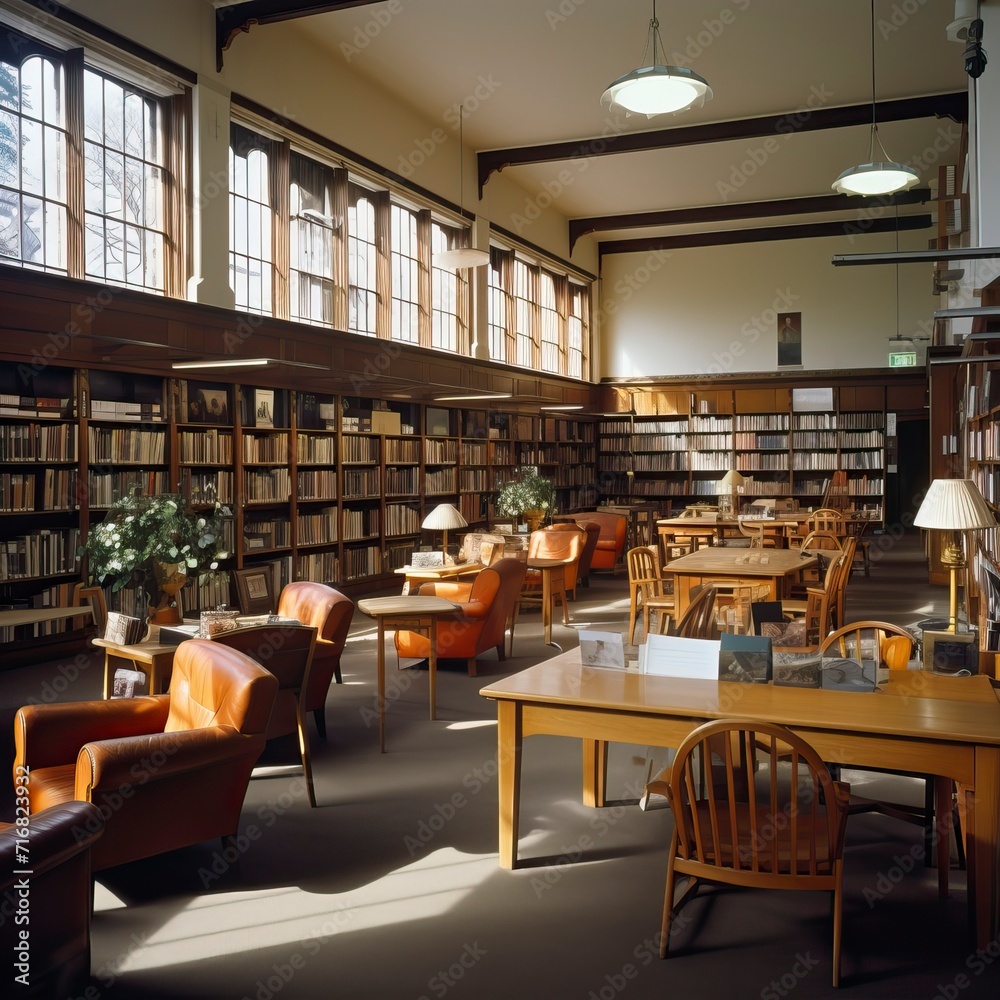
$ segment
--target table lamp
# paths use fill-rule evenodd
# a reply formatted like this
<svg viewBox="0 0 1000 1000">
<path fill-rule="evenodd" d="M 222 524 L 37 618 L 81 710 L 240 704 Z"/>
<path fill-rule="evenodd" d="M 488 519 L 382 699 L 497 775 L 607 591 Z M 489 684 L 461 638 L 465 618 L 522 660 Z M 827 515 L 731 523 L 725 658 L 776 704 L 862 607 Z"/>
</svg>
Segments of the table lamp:
<svg viewBox="0 0 1000 1000">
<path fill-rule="evenodd" d="M 950 570 L 949 632 L 957 632 L 957 596 L 958 574 L 967 568 L 961 532 L 996 527 L 996 518 L 974 482 L 968 479 L 934 479 L 930 485 L 914 520 L 916 527 L 952 532 L 950 540 L 945 543 L 940 559 L 941 563 Z"/>
<path fill-rule="evenodd" d="M 435 507 L 425 518 L 421 525 L 423 529 L 434 531 L 441 530 L 443 534 L 442 550 L 444 563 L 448 563 L 447 549 L 448 545 L 448 530 L 453 529 L 460 529 L 468 526 L 468 522 L 461 513 L 453 504 L 443 503 Z"/>
<path fill-rule="evenodd" d="M 729 504 L 729 513 L 735 513 L 739 511 L 739 507 L 737 497 L 742 490 L 745 483 L 744 477 L 735 470 L 729 470 L 721 481 L 720 485 L 723 489 L 723 493 L 720 496 L 720 507 L 724 506 L 722 502 L 724 500 Z"/>
</svg>

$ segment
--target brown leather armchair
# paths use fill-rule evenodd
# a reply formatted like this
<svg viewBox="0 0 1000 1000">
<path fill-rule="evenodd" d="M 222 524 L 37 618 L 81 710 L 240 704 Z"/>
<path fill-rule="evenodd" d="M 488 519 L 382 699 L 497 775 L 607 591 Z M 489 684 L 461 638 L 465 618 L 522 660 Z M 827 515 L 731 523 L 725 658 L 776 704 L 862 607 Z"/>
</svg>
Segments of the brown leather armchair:
<svg viewBox="0 0 1000 1000">
<path fill-rule="evenodd" d="M 600 527 L 598 522 L 571 517 L 561 517 L 550 526 L 550 530 L 571 530 L 575 527 L 586 532 L 586 539 L 579 560 L 577 581 L 588 588 L 593 558 L 600 536 Z M 575 585 L 572 589 L 572 598 L 576 599 Z"/>
<path fill-rule="evenodd" d="M 25 972 L 17 968 L 17 948 L 22 942 L 20 931 L 30 931 L 27 979 L 10 986 L 9 996 L 46 998 L 76 996 L 87 987 L 91 964 L 91 847 L 103 832 L 103 819 L 97 806 L 82 802 L 72 802 L 31 814 L 28 865 L 17 863 L 17 827 L 0 822 L 0 947 L 5 957 L 5 982 Z M 22 898 L 30 902 L 29 924 L 17 924 L 15 918 Z M 15 871 L 28 867 L 33 873 L 25 879 Z"/>
<path fill-rule="evenodd" d="M 453 617 L 438 618 L 436 651 L 439 658 L 467 659 L 469 676 L 477 676 L 477 655 L 491 647 L 496 648 L 499 660 L 505 660 L 505 634 L 508 621 L 512 615 L 525 574 L 525 563 L 515 558 L 507 557 L 484 569 L 470 582 L 442 582 L 426 583 L 419 588 L 420 595 L 441 597 L 460 605 Z M 427 636 L 409 630 L 400 630 L 395 633 L 396 652 L 400 657 L 423 658 L 429 655 L 431 645 Z"/>
<path fill-rule="evenodd" d="M 313 713 L 318 733 L 322 738 L 326 738 L 325 709 L 326 698 L 334 676 L 338 684 L 343 683 L 340 663 L 355 606 L 352 600 L 335 589 L 321 583 L 301 581 L 287 584 L 280 593 L 277 614 L 317 628 L 317 638 L 304 703 L 305 711 Z"/>
<path fill-rule="evenodd" d="M 21 707 L 15 718 L 15 767 L 29 767 L 31 814 L 74 800 L 94 803 L 105 817 L 105 833 L 92 849 L 92 865 L 96 871 L 218 837 L 235 836 L 250 774 L 265 744 L 265 735 L 279 684 L 274 675 L 243 654 L 210 640 L 190 639 L 177 647 L 169 695 Z"/>
</svg>

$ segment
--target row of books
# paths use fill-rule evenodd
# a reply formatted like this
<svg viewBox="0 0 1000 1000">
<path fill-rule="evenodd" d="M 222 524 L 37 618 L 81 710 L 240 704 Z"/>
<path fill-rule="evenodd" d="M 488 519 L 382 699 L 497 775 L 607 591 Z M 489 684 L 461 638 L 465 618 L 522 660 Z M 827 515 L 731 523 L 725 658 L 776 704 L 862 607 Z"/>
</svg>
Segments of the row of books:
<svg viewBox="0 0 1000 1000">
<path fill-rule="evenodd" d="M 7 424 L 0 427 L 0 461 L 35 461 L 66 462 L 75 461 L 77 457 L 77 427 L 71 424 L 31 424 Z"/>
<path fill-rule="evenodd" d="M 253 434 L 243 436 L 243 460 L 247 463 L 274 464 L 281 463 L 287 463 L 289 454 L 289 437 L 287 433 L 279 433 L 259 435 Z"/>
<path fill-rule="evenodd" d="M 0 580 L 4 581 L 44 577 L 76 572 L 76 556 L 80 535 L 78 528 L 59 530 L 43 530 L 0 541 Z"/>
<path fill-rule="evenodd" d="M 71 416 L 70 398 L 66 397 L 33 397 L 2 393 L 0 397 L 0 415 L 27 417 L 54 417 Z"/>
<path fill-rule="evenodd" d="M 166 435 L 164 429 L 150 430 L 122 427 L 101 427 L 90 425 L 88 431 L 89 460 L 93 464 L 119 464 L 132 463 L 146 465 L 164 464 L 166 453 Z"/>
<path fill-rule="evenodd" d="M 111 400 L 92 399 L 90 405 L 90 419 L 140 422 L 163 421 L 164 415 L 161 402 L 130 402 Z"/>
<path fill-rule="evenodd" d="M 233 461 L 233 433 L 212 429 L 201 431 L 182 431 L 179 436 L 180 446 L 180 459 L 181 463 L 231 465 Z"/>
</svg>

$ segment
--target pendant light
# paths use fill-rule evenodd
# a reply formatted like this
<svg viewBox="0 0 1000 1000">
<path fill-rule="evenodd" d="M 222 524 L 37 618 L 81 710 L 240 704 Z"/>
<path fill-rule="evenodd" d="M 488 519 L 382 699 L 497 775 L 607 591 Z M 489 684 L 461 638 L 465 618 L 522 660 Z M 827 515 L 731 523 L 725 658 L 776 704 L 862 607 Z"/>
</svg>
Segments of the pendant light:
<svg viewBox="0 0 1000 1000">
<path fill-rule="evenodd" d="M 489 263 L 490 256 L 487 251 L 467 246 L 449 249 L 433 255 L 432 264 L 442 269 L 453 270 L 467 269 L 483 266 Z M 459 142 L 460 211 L 464 216 L 464 105 L 460 105 Z"/>
<path fill-rule="evenodd" d="M 612 81 L 602 96 L 601 103 L 612 109 L 621 109 L 628 115 L 644 115 L 648 118 L 667 113 L 677 113 L 702 104 L 713 96 L 706 80 L 688 68 L 658 64 L 658 49 L 661 58 L 666 59 L 662 41 L 659 37 L 659 24 L 656 14 L 656 4 L 653 0 L 652 15 L 640 67 Z M 646 66 L 646 55 L 652 48 L 652 63 Z"/>
<path fill-rule="evenodd" d="M 831 186 L 837 193 L 863 196 L 886 195 L 907 190 L 919 182 L 919 176 L 912 167 L 890 160 L 879 137 L 876 116 L 875 33 L 875 0 L 871 0 L 871 57 L 872 119 L 867 162 L 843 171 Z M 880 159 L 876 159 L 876 153 L 880 154 Z"/>
</svg>

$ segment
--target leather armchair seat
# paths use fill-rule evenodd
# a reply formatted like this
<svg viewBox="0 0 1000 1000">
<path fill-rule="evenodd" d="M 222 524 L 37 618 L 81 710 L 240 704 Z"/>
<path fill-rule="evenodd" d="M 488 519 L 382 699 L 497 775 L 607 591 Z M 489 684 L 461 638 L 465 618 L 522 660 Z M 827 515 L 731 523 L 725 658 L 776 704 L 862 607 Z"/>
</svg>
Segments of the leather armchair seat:
<svg viewBox="0 0 1000 1000">
<path fill-rule="evenodd" d="M 328 692 L 334 676 L 338 684 L 343 683 L 340 663 L 355 606 L 352 600 L 335 589 L 324 584 L 306 581 L 288 583 L 282 590 L 278 601 L 278 614 L 317 628 L 317 637 L 305 693 L 304 710 L 313 714 L 319 735 L 325 738 L 326 730 L 324 709 Z"/>
<path fill-rule="evenodd" d="M 515 558 L 507 557 L 484 569 L 470 582 L 440 582 L 426 583 L 419 588 L 419 595 L 441 597 L 460 605 L 454 616 L 438 618 L 436 651 L 439 658 L 466 659 L 470 676 L 476 676 L 478 654 L 492 647 L 496 649 L 500 661 L 505 659 L 504 647 L 507 624 L 512 615 L 525 574 L 525 563 Z M 408 630 L 400 630 L 395 633 L 396 652 L 400 657 L 423 658 L 430 655 L 429 637 Z"/>
<path fill-rule="evenodd" d="M 190 639 L 177 647 L 169 695 L 21 707 L 15 718 L 16 767 L 30 767 L 30 805 L 32 814 L 73 800 L 93 803 L 105 818 L 104 836 L 92 846 L 92 865 L 96 871 L 218 837 L 235 836 L 250 774 L 262 750 L 278 687 L 277 678 L 244 654 L 208 640 Z"/>
<path fill-rule="evenodd" d="M 82 802 L 74 802 L 31 813 L 28 865 L 17 862 L 17 826 L 0 823 L 0 947 L 4 956 L 5 996 L 57 998 L 76 996 L 86 988 L 91 968 L 91 848 L 103 832 L 103 819 L 97 806 Z M 22 944 L 21 930 L 30 932 L 26 980 L 14 980 L 25 971 L 18 968 L 17 948 Z M 30 923 L 16 923 L 17 913 L 25 912 Z M 33 871 L 27 878 L 14 873 L 25 866 Z M 18 911 L 22 898 L 31 909 Z"/>
</svg>

